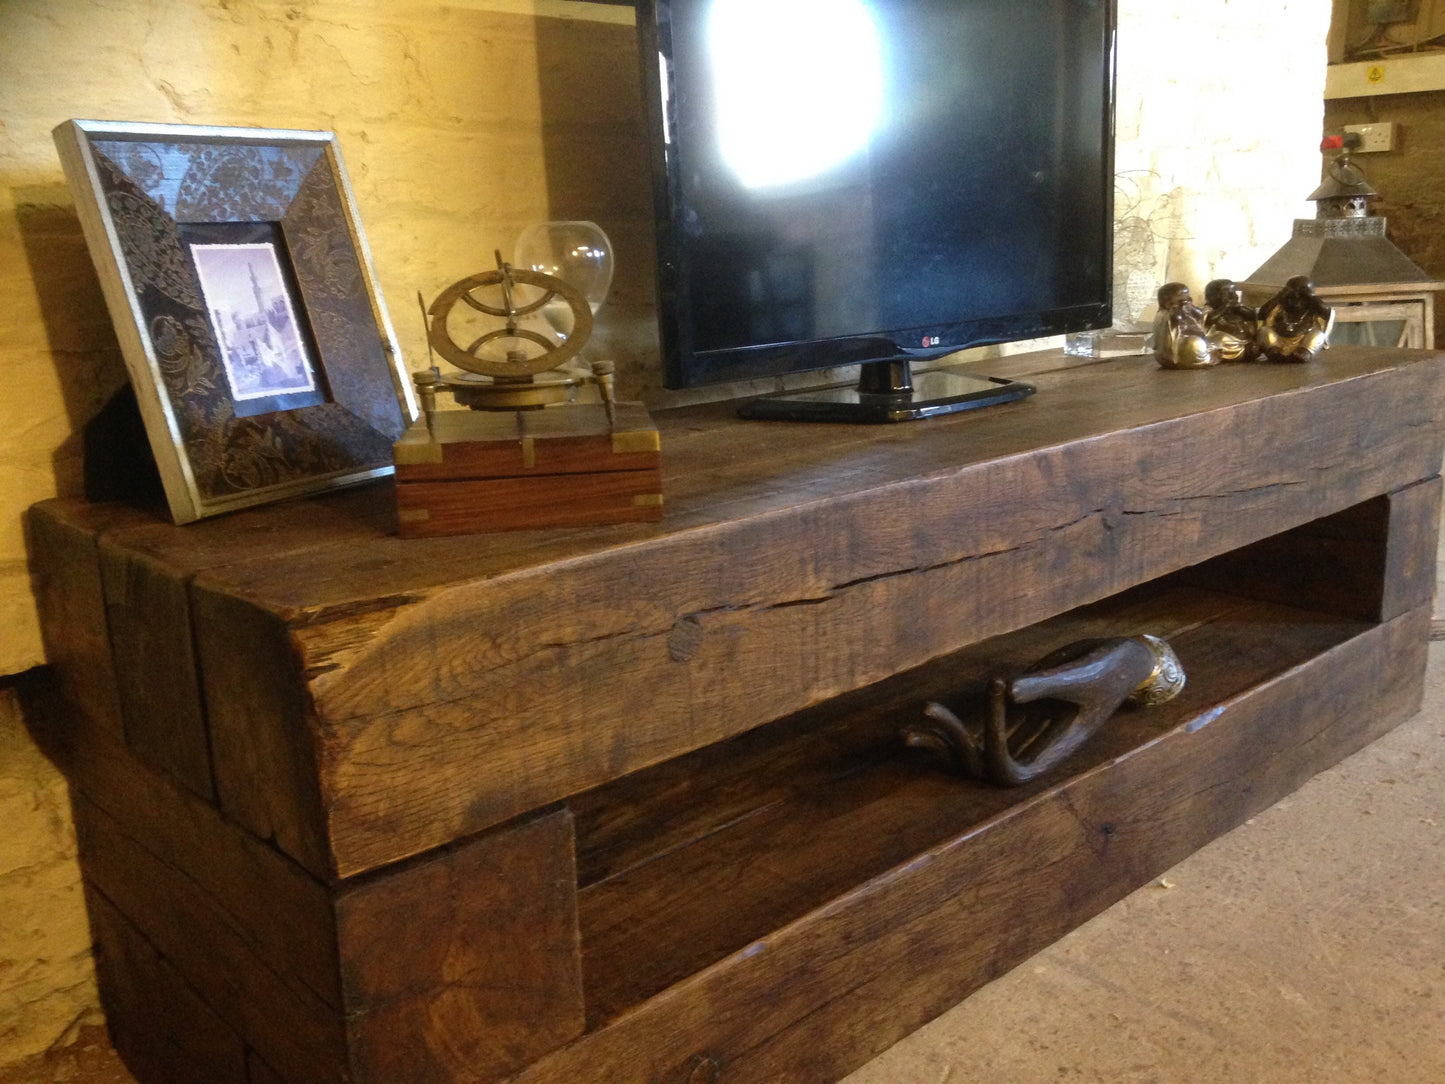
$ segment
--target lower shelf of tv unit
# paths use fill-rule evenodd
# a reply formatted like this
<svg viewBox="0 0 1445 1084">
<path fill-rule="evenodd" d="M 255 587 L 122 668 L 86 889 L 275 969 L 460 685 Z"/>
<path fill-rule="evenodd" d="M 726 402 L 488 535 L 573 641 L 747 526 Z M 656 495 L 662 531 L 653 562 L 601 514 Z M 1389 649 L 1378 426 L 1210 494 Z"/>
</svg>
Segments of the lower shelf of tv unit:
<svg viewBox="0 0 1445 1084">
<path fill-rule="evenodd" d="M 1159 836 L 1167 809 L 1186 796 L 1197 813 L 1189 830 L 1194 840 L 1256 810 L 1236 792 L 1257 789 L 1252 772 L 1269 762 L 1271 776 L 1293 777 L 1287 765 L 1308 763 L 1311 746 L 1331 740 L 1318 719 L 1300 720 L 1301 731 L 1278 711 L 1285 690 L 1297 705 L 1308 687 L 1333 686 L 1324 675 L 1359 655 L 1373 669 L 1378 644 L 1389 632 L 1349 619 L 1184 587 L 1137 591 L 947 658 L 849 698 L 836 717 L 811 717 L 662 768 L 572 803 L 578 831 L 581 922 L 589 1016 L 594 1024 L 613 1019 L 679 980 L 713 965 L 745 967 L 779 929 L 821 923 L 848 900 L 935 878 L 917 862 L 955 862 L 975 890 L 1001 860 L 1022 888 L 1024 869 L 1044 880 L 1028 885 L 1017 904 L 1037 895 L 1039 911 L 1054 910 L 1053 892 L 1084 902 L 1088 877 L 1065 884 L 1055 868 L 1066 852 L 1079 851 L 1086 875 L 1107 870 L 1109 849 L 1145 879 L 1185 853 Z M 1085 637 L 1147 630 L 1171 640 L 1185 663 L 1189 682 L 1181 698 L 1152 710 L 1123 711 L 1056 776 L 1019 788 L 996 787 L 953 776 L 900 742 L 895 731 L 924 701 L 1024 665 L 1053 648 Z M 1097 824 L 1081 813 L 1118 786 L 1114 776 L 1127 776 L 1134 792 L 1127 804 L 1095 805 Z M 1040 830 L 1023 854 L 1008 851 L 1010 837 L 1025 822 Z M 1354 724 L 1379 716 L 1374 704 L 1361 701 Z M 1197 795 L 1213 789 L 1213 811 Z M 1260 719 L 1275 718 L 1261 735 Z"/>
<path fill-rule="evenodd" d="M 689 1057 L 739 1080 L 821 1080 L 879 1048 L 880 1033 L 900 1037 L 1416 711 L 1428 620 L 1425 608 L 1381 624 L 1169 582 L 1147 586 L 977 646 L 759 731 L 573 800 L 578 839 L 579 899 L 589 1036 L 534 1069 L 537 1079 L 682 1079 Z M 899 742 L 895 731 L 929 698 L 943 699 L 1079 638 L 1143 631 L 1163 635 L 1177 648 L 1189 679 L 1179 699 L 1154 709 L 1121 712 L 1061 771 L 1014 790 L 954 778 Z M 710 1053 L 679 1049 L 669 1066 L 666 1036 L 710 1013 Z M 790 1035 L 771 1045 L 767 1033 L 787 1024 Z M 799 1026 L 816 1035 L 817 1045 L 799 1040 Z"/>
</svg>

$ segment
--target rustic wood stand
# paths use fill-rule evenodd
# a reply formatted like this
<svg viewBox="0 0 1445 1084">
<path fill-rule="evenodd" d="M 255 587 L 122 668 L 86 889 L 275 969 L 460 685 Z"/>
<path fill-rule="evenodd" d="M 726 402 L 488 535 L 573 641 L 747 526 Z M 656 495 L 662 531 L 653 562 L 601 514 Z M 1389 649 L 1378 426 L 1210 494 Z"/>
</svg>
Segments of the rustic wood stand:
<svg viewBox="0 0 1445 1084">
<path fill-rule="evenodd" d="M 1442 448 L 1441 357 L 1338 347 L 1316 363 L 1165 373 L 1144 357 L 1095 362 L 1038 354 L 990 368 L 1037 384 L 1037 396 L 987 411 L 888 428 L 741 422 L 717 407 L 660 415 L 668 515 L 662 523 L 415 540 L 398 539 L 387 485 L 175 527 L 132 509 L 57 501 L 35 507 L 28 525 L 54 681 L 46 731 L 71 781 L 104 1002 L 117 1046 L 141 1081 L 328 1082 L 831 1081 L 1418 709 L 1430 617 Z M 1121 715 L 1058 772 L 1015 790 L 945 776 L 894 737 L 921 706 L 1085 635 L 1141 633 L 1168 637 L 1190 676 L 1182 697 L 1158 709 Z"/>
</svg>

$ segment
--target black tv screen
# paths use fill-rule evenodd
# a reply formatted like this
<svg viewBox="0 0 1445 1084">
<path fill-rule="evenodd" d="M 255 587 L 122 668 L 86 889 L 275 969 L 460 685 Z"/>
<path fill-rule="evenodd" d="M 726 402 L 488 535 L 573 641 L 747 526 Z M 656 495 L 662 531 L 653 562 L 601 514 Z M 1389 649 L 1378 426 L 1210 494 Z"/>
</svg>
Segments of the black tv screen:
<svg viewBox="0 0 1445 1084">
<path fill-rule="evenodd" d="M 645 87 L 653 131 L 658 247 L 659 315 L 666 385 L 679 388 L 865 362 L 933 358 L 965 347 L 1107 326 L 1111 311 L 1114 10 L 1113 0 L 643 0 L 637 7 Z"/>
</svg>

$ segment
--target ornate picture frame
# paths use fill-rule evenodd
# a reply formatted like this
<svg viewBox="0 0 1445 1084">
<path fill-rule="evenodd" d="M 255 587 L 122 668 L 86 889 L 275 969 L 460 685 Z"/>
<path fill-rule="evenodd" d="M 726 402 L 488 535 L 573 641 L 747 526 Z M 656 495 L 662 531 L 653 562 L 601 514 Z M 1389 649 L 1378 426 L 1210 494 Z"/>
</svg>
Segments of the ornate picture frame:
<svg viewBox="0 0 1445 1084">
<path fill-rule="evenodd" d="M 376 280 L 333 132 L 69 120 L 53 133 L 117 334 L 174 521 L 181 524 L 218 513 L 391 474 L 393 444 L 416 414 L 414 396 Z"/>
</svg>

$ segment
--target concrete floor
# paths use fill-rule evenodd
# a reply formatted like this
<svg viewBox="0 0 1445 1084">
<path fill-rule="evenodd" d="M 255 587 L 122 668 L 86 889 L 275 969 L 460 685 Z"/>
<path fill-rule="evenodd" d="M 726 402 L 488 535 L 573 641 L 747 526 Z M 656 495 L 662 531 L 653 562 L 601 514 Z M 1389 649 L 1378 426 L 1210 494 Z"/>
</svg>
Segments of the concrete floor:
<svg viewBox="0 0 1445 1084">
<path fill-rule="evenodd" d="M 1035 1084 L 1052 1081 L 1122 1084 L 1428 1084 L 1445 1081 L 1445 642 L 1432 646 L 1425 709 L 1395 731 L 1198 853 L 852 1074 L 846 1084 Z M 130 1081 L 97 1029 L 69 1049 L 0 1071 L 0 1084 L 126 1084 Z"/>
</svg>

